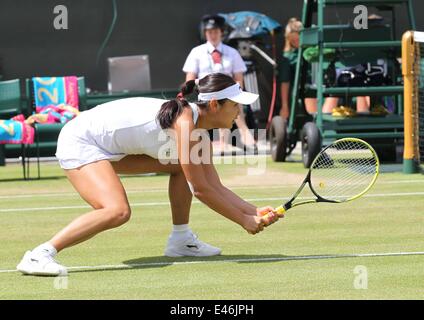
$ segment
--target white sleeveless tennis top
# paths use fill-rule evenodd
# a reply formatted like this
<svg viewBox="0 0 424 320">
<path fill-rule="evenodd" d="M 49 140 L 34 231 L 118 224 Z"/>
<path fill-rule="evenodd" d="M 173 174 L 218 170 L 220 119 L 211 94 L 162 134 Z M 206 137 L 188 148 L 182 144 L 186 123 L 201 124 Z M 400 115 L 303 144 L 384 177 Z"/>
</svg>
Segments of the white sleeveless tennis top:
<svg viewBox="0 0 424 320">
<path fill-rule="evenodd" d="M 165 138 L 164 132 L 156 118 L 161 105 L 167 101 L 162 99 L 137 97 L 117 100 L 99 105 L 92 109 L 83 112 L 64 126 L 59 135 L 56 154 L 61 167 L 65 169 L 73 169 L 92 162 L 106 159 L 112 161 L 118 161 L 127 155 L 136 154 L 144 154 L 157 159 L 160 153 L 160 148 L 171 140 Z M 198 110 L 196 104 L 190 104 L 193 111 L 193 120 L 196 125 L 198 118 Z"/>
</svg>

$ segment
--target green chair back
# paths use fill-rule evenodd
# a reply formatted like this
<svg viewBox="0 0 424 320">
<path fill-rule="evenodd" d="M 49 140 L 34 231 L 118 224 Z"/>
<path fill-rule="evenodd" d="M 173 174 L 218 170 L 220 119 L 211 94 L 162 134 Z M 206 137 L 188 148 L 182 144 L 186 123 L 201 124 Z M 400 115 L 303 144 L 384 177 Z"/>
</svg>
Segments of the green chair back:
<svg viewBox="0 0 424 320">
<path fill-rule="evenodd" d="M 22 113 L 22 99 L 19 79 L 13 79 L 15 80 L 0 81 L 0 119 L 8 119 L 18 114 Z"/>
</svg>

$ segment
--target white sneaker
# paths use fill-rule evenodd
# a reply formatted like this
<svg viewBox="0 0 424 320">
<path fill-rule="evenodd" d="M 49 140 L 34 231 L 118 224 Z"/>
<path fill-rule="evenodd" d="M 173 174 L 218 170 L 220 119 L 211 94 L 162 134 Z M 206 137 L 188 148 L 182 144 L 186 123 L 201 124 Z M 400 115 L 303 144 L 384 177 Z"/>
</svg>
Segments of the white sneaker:
<svg viewBox="0 0 424 320">
<path fill-rule="evenodd" d="M 31 251 L 27 251 L 21 261 L 17 266 L 17 270 L 24 274 L 31 275 L 41 275 L 50 276 L 67 275 L 67 270 L 64 266 L 59 264 L 52 256 L 32 253 Z"/>
<path fill-rule="evenodd" d="M 213 256 L 221 254 L 221 249 L 210 245 L 206 243 L 199 240 L 197 235 L 190 233 L 187 237 L 180 240 L 175 240 L 170 236 L 168 240 L 167 246 L 164 255 L 170 257 L 195 256 L 202 257 Z"/>
</svg>

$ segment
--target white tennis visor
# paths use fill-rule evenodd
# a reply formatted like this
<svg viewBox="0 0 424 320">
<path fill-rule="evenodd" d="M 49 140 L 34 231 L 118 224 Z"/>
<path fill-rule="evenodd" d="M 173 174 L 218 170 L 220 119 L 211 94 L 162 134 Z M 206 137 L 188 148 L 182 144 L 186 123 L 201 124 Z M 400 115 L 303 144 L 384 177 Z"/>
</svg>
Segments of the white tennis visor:
<svg viewBox="0 0 424 320">
<path fill-rule="evenodd" d="M 231 86 L 219 91 L 206 93 L 199 93 L 198 98 L 199 101 L 209 101 L 213 99 L 218 100 L 224 99 L 228 99 L 243 105 L 250 105 L 258 99 L 259 96 L 260 95 L 248 92 L 242 90 L 239 84 L 235 84 Z"/>
</svg>

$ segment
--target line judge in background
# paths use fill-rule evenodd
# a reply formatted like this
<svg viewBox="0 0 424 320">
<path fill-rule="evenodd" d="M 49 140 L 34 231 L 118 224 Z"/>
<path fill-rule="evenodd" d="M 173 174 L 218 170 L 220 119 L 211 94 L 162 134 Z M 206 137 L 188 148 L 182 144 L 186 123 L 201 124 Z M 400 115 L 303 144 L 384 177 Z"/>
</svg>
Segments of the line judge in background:
<svg viewBox="0 0 424 320">
<path fill-rule="evenodd" d="M 216 15 L 207 15 L 202 18 L 203 31 L 207 42 L 194 48 L 193 48 L 187 57 L 183 69 L 186 74 L 186 81 L 193 80 L 197 78 L 201 79 L 207 75 L 213 73 L 222 73 L 231 76 L 243 88 L 243 73 L 247 71 L 245 64 L 237 50 L 229 46 L 222 43 L 222 38 L 225 21 L 223 17 Z M 243 106 L 240 105 L 240 113 L 235 122 L 240 131 L 240 135 L 243 143 L 247 149 L 256 149 L 256 143 L 253 136 L 250 132 L 245 120 L 245 115 L 243 111 Z M 232 149 L 227 130 L 220 129 L 220 147 L 222 152 Z"/>
</svg>

